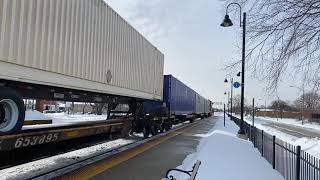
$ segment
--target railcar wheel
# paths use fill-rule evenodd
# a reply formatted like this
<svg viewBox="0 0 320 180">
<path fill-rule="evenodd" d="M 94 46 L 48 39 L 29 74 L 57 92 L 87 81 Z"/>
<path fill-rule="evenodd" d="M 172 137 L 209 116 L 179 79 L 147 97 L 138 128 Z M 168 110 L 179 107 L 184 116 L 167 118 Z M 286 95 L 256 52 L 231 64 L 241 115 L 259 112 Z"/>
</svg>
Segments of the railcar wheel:
<svg viewBox="0 0 320 180">
<path fill-rule="evenodd" d="M 158 134 L 159 133 L 159 129 L 157 124 L 155 124 L 152 129 L 151 132 L 152 135 L 154 136 Z"/>
<path fill-rule="evenodd" d="M 160 133 L 163 133 L 165 129 L 165 124 L 163 122 L 160 127 Z"/>
<path fill-rule="evenodd" d="M 16 132 L 20 130 L 21 130 L 25 116 L 24 104 L 22 99 L 20 97 L 16 92 L 9 88 L 4 87 L 0 87 L 0 134 L 8 134 Z"/>
<path fill-rule="evenodd" d="M 169 123 L 165 123 L 164 128 L 167 132 L 168 131 L 170 130 L 172 125 L 171 122 L 167 122 Z"/>
<path fill-rule="evenodd" d="M 143 129 L 143 134 L 144 138 L 148 138 L 150 134 L 150 128 L 145 126 Z"/>
<path fill-rule="evenodd" d="M 194 118 L 191 118 L 189 121 L 189 123 L 193 123 L 194 122 Z"/>
</svg>

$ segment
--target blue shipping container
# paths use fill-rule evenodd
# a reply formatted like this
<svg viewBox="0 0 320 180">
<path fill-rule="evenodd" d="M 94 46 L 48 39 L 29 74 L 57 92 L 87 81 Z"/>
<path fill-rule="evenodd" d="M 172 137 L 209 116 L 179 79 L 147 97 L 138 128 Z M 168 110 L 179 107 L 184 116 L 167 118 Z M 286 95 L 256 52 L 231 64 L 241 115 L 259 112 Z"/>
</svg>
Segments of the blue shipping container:
<svg viewBox="0 0 320 180">
<path fill-rule="evenodd" d="M 196 110 L 196 92 L 180 81 L 171 75 L 164 75 L 163 94 L 163 102 L 159 101 L 149 101 L 149 100 L 144 102 L 144 109 L 145 113 L 149 113 L 152 110 L 161 106 L 165 105 L 168 109 L 170 113 L 170 115 L 179 115 L 194 114 Z"/>
<path fill-rule="evenodd" d="M 163 100 L 168 108 L 170 113 L 171 114 L 180 115 L 187 114 L 191 114 L 195 113 L 195 110 L 196 92 L 180 81 L 171 75 L 166 75 L 165 74 L 164 79 Z"/>
</svg>

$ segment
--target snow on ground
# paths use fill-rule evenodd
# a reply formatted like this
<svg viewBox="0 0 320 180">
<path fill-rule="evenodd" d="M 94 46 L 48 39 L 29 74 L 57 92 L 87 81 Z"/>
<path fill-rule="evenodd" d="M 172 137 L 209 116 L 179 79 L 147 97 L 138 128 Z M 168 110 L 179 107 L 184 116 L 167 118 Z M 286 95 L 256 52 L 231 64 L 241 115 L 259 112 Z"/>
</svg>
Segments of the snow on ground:
<svg viewBox="0 0 320 180">
<path fill-rule="evenodd" d="M 75 122 L 83 122 L 94 121 L 105 120 L 107 119 L 107 115 L 103 115 L 85 114 L 70 114 L 62 112 L 63 113 L 49 113 L 45 115 L 53 119 L 53 124 L 59 124 Z"/>
<path fill-rule="evenodd" d="M 39 120 L 51 120 L 52 118 L 47 116 L 44 114 L 38 111 L 34 110 L 27 110 L 25 115 L 25 119 L 26 121 Z"/>
<path fill-rule="evenodd" d="M 271 135 L 275 135 L 277 138 L 282 140 L 295 146 L 300 145 L 302 150 L 318 158 L 320 158 L 320 138 L 316 137 L 312 138 L 306 137 L 300 138 L 286 133 L 271 127 L 264 125 L 269 122 L 273 122 L 280 123 L 289 124 L 295 126 L 300 126 L 300 127 L 316 129 L 319 125 L 307 123 L 305 127 L 298 123 L 302 121 L 295 122 L 298 120 L 291 119 L 287 119 L 277 120 L 276 118 L 260 117 L 255 117 L 255 126 L 259 129 L 263 130 L 269 134 Z M 252 124 L 252 118 L 251 116 L 247 116 L 243 119 L 248 123 Z M 239 118 L 241 117 L 239 116 L 235 116 Z"/>
<path fill-rule="evenodd" d="M 58 113 L 49 113 L 45 114 L 35 110 L 27 110 L 25 120 L 31 121 L 34 120 L 52 120 L 52 124 L 60 124 L 78 122 L 85 122 L 105 120 L 107 119 L 107 115 L 103 115 L 85 114 L 69 114 L 64 112 Z"/>
<path fill-rule="evenodd" d="M 283 180 L 284 178 L 277 171 L 272 169 L 272 167 L 260 154 L 258 150 L 254 148 L 251 142 L 236 137 L 238 127 L 226 117 L 226 127 L 223 127 L 223 115 L 219 113 L 219 119 L 214 128 L 208 134 L 198 134 L 199 137 L 203 137 L 200 142 L 195 153 L 191 154 L 184 160 L 182 165 L 176 168 L 187 170 L 191 170 L 194 163 L 199 159 L 202 163 L 199 169 L 198 174 L 196 179 L 201 180 L 235 180 L 233 179 L 242 180 Z M 172 174 L 179 180 L 187 179 L 189 177 L 178 172 Z"/>
<path fill-rule="evenodd" d="M 69 114 L 64 112 L 58 113 L 50 113 L 44 114 L 39 112 L 35 110 L 29 110 L 27 111 L 26 112 L 26 120 L 32 121 L 33 120 L 45 120 L 49 119 L 52 120 L 52 124 L 29 125 L 23 127 L 23 130 L 34 129 L 42 128 L 55 127 L 66 126 L 80 123 L 91 122 L 105 121 L 107 119 L 107 115 L 105 114 L 101 115 L 89 114 Z M 185 121 L 187 122 L 176 124 L 178 125 L 173 125 L 173 128 L 177 126 L 177 127 L 189 123 L 189 121 Z"/>
<path fill-rule="evenodd" d="M 135 142 L 132 140 L 119 139 L 112 141 L 96 145 L 62 154 L 47 158 L 31 162 L 13 167 L 1 170 L 0 171 L 1 177 L 0 175 L 0 180 L 4 179 L 8 180 L 9 179 L 28 179 L 40 174 L 45 173 L 58 168 L 67 166 L 68 164 L 72 164 L 81 160 L 83 160 L 101 153 L 109 151 L 112 149 Z"/>
<path fill-rule="evenodd" d="M 80 114 L 82 113 L 76 114 L 69 114 L 64 112 L 58 113 L 48 113 L 44 114 L 35 110 L 29 110 L 27 111 L 26 112 L 26 120 L 30 121 L 35 120 L 52 120 L 52 124 L 47 124 L 31 125 L 25 126 L 21 129 L 25 130 L 38 129 L 45 128 L 49 128 L 73 125 L 76 124 L 90 122 L 99 122 L 99 121 L 103 122 L 107 119 L 107 115 L 105 114 L 101 115 L 87 114 Z M 173 128 L 178 127 L 184 124 L 188 124 L 189 122 L 190 121 L 185 121 L 187 122 L 176 124 L 178 125 L 173 125 Z"/>
<path fill-rule="evenodd" d="M 63 113 L 50 113 L 44 114 L 35 110 L 30 110 L 26 111 L 26 116 L 25 120 L 27 121 L 38 120 L 52 120 L 52 124 L 31 125 L 25 126 L 24 125 L 23 130 L 30 129 L 46 128 L 51 127 L 55 127 L 64 126 L 81 123 L 88 122 L 93 122 L 104 121 L 107 119 L 107 115 L 82 114 L 70 114 L 62 112 Z"/>
<path fill-rule="evenodd" d="M 312 123 L 306 120 L 304 120 L 304 122 L 303 126 L 301 120 L 289 118 L 279 118 L 263 117 L 256 117 L 255 119 L 264 121 L 268 121 L 280 123 L 291 125 L 299 127 L 307 128 L 316 130 L 320 130 L 320 124 L 313 122 L 315 123 Z M 247 116 L 248 118 L 252 118 L 251 116 Z"/>
</svg>

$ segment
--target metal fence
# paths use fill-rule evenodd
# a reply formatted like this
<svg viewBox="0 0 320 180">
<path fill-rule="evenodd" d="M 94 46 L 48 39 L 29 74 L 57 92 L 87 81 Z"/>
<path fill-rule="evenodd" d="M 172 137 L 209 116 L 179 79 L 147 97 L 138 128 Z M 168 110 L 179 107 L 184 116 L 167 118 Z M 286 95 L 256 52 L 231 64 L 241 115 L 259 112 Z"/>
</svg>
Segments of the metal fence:
<svg viewBox="0 0 320 180">
<path fill-rule="evenodd" d="M 246 122 L 244 122 L 244 129 L 247 135 L 249 140 L 253 143 L 254 147 L 258 149 L 262 156 L 272 165 L 273 169 L 277 170 L 286 180 L 320 180 L 320 159 L 317 158 L 302 150 L 300 146 L 295 146 L 281 140 L 253 126 Z M 231 115 L 231 120 L 233 120 L 240 127 L 240 119 Z"/>
</svg>

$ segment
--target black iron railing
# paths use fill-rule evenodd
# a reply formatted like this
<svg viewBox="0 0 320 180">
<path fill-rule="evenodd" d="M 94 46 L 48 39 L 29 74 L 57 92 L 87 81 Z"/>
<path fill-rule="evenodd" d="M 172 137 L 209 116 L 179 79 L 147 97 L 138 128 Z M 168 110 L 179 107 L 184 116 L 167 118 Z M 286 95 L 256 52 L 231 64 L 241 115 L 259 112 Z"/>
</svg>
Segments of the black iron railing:
<svg viewBox="0 0 320 180">
<path fill-rule="evenodd" d="M 286 180 L 320 180 L 320 159 L 317 158 L 302 150 L 300 146 L 295 146 L 281 140 L 253 126 L 246 122 L 244 122 L 244 129 L 247 135 L 249 140 L 253 143 L 254 147 L 258 149 L 262 156 L 272 165 L 273 169 L 277 170 Z M 240 123 L 240 119 L 231 115 L 231 120 L 235 122 L 239 127 Z"/>
</svg>

